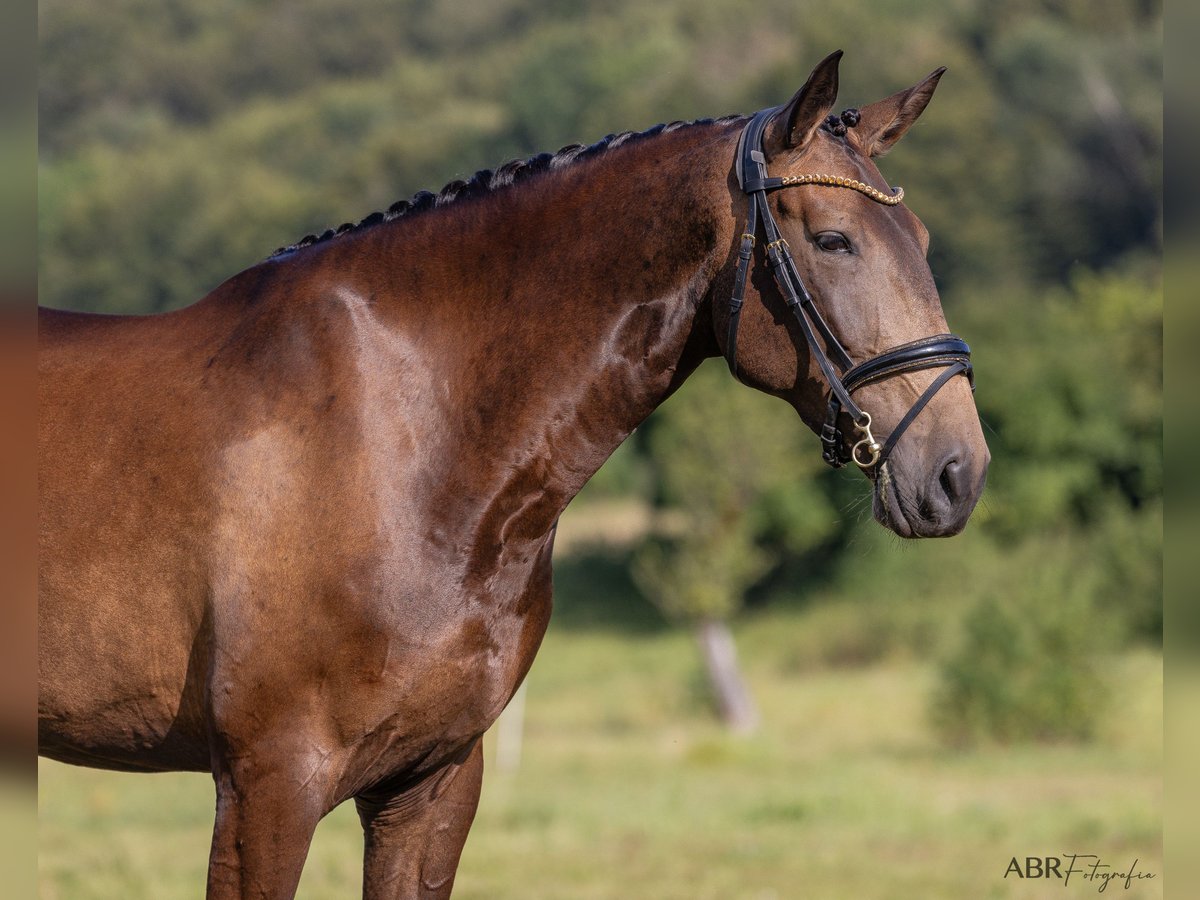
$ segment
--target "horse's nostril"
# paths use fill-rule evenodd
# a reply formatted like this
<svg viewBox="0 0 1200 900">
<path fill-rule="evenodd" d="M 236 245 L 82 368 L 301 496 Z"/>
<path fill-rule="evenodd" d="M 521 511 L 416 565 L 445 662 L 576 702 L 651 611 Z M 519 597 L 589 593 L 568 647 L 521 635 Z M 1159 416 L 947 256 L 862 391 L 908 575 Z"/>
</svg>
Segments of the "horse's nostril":
<svg viewBox="0 0 1200 900">
<path fill-rule="evenodd" d="M 957 459 L 951 459 L 944 467 L 939 476 L 939 483 L 943 492 L 949 501 L 954 502 L 958 500 L 962 493 L 962 481 L 964 474 L 963 467 Z"/>
</svg>

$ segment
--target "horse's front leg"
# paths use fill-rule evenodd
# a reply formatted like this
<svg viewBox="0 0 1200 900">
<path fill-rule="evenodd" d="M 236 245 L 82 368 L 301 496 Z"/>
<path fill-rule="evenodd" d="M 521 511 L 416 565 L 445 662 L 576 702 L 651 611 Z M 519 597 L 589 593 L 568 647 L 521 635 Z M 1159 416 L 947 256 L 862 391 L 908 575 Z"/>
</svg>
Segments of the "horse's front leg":
<svg viewBox="0 0 1200 900">
<path fill-rule="evenodd" d="M 207 900 L 287 900 L 294 897 L 316 825 L 330 808 L 335 779 L 329 757 L 314 745 L 298 742 L 294 736 L 276 735 L 274 740 L 264 738 L 247 747 L 227 748 L 214 752 L 214 776 L 217 792 L 216 816 L 210 857 Z"/>
<path fill-rule="evenodd" d="M 483 772 L 482 740 L 477 741 L 462 757 L 416 785 L 400 789 L 374 788 L 355 797 L 365 836 L 363 898 L 367 900 L 432 900 L 449 897 L 461 853 L 477 808 Z"/>
</svg>

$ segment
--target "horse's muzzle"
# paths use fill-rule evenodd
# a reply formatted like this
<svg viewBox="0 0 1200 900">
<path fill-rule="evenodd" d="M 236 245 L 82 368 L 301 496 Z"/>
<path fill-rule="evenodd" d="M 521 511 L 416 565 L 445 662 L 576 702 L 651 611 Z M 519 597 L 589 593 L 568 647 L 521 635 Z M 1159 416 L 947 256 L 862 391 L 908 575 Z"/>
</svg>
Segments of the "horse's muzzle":
<svg viewBox="0 0 1200 900">
<path fill-rule="evenodd" d="M 878 521 L 901 537 L 910 538 L 952 536 L 962 532 L 983 491 L 991 455 L 967 453 L 966 448 L 958 448 L 942 458 L 925 478 L 913 478 L 890 461 L 882 467 L 875 480 L 873 511 Z"/>
</svg>

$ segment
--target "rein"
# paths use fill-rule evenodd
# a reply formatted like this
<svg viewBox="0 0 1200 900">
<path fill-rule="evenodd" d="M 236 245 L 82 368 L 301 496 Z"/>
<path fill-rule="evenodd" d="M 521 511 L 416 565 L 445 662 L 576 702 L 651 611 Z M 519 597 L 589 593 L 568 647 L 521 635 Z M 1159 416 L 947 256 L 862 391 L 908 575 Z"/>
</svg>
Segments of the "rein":
<svg viewBox="0 0 1200 900">
<path fill-rule="evenodd" d="M 956 374 L 965 374 L 975 390 L 969 347 L 962 339 L 950 334 L 933 335 L 891 349 L 855 365 L 820 313 L 799 274 L 787 241 L 782 237 L 767 201 L 768 192 L 787 187 L 814 184 L 852 189 L 886 206 L 897 206 L 903 198 L 903 188 L 890 195 L 854 179 L 818 174 L 770 177 L 761 143 L 767 123 L 777 111 L 771 108 L 757 112 L 740 134 L 736 160 L 736 174 L 749 202 L 746 227 L 742 235 L 731 300 L 725 355 L 732 375 L 737 378 L 737 336 L 747 277 L 761 224 L 769 267 L 786 303 L 793 314 L 830 389 L 826 419 L 820 435 L 825 462 L 838 469 L 850 460 L 865 470 L 883 466 L 901 436 L 938 391 Z M 882 446 L 871 433 L 871 415 L 858 406 L 851 395 L 860 387 L 903 373 L 938 367 L 946 368 L 909 409 Z M 848 451 L 838 420 L 843 409 L 848 413 L 860 438 Z"/>
</svg>

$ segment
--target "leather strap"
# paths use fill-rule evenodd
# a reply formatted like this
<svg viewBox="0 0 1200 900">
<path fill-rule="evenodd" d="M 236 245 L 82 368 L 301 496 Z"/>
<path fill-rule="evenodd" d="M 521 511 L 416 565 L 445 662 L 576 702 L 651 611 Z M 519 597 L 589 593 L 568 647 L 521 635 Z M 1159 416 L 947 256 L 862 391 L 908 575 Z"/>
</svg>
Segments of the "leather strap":
<svg viewBox="0 0 1200 900">
<path fill-rule="evenodd" d="M 736 352 L 737 333 L 744 296 L 746 278 L 755 242 L 746 238 L 756 236 L 760 219 L 766 242 L 767 258 L 775 280 L 800 327 L 823 375 L 843 406 L 857 423 L 863 423 L 866 418 L 843 387 L 833 363 L 817 341 L 815 332 L 819 332 L 829 352 L 843 369 L 850 367 L 851 361 L 830 327 L 816 308 L 812 297 L 800 277 L 786 241 L 782 239 L 766 198 L 766 191 L 783 187 L 783 179 L 768 176 L 762 139 L 765 127 L 778 109 L 772 108 L 759 111 L 753 116 L 739 137 L 735 171 L 741 186 L 749 198 L 746 229 L 743 235 L 731 302 L 725 354 L 731 373 L 737 378 Z"/>
<path fill-rule="evenodd" d="M 853 391 L 860 387 L 905 371 L 946 365 L 957 360 L 970 360 L 970 349 L 966 342 L 955 336 L 944 334 L 911 342 L 886 351 L 849 369 L 842 378 L 847 390 Z"/>
<path fill-rule="evenodd" d="M 881 451 L 877 463 L 881 467 L 887 460 L 899 439 L 937 392 L 953 377 L 961 372 L 968 373 L 971 368 L 970 364 L 960 359 L 952 363 L 935 379 L 890 433 Z"/>
<path fill-rule="evenodd" d="M 735 274 L 734 287 L 729 306 L 729 317 L 725 355 L 732 375 L 737 379 L 737 337 L 741 311 L 744 301 L 745 285 L 756 242 L 755 233 L 757 229 L 756 214 L 756 205 L 751 203 L 746 229 L 742 236 L 738 262 Z"/>
</svg>

